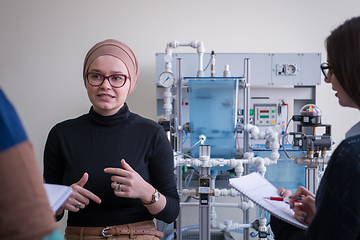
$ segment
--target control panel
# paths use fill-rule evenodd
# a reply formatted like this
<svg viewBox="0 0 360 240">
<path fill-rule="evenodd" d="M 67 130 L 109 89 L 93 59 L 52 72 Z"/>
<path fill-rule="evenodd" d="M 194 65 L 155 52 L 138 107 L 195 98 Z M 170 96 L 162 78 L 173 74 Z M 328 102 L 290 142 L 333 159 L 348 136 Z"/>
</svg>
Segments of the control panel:
<svg viewBox="0 0 360 240">
<path fill-rule="evenodd" d="M 277 104 L 254 104 L 254 112 L 253 110 L 254 116 L 254 124 L 258 126 L 267 126 L 276 125 L 277 111 Z"/>
</svg>

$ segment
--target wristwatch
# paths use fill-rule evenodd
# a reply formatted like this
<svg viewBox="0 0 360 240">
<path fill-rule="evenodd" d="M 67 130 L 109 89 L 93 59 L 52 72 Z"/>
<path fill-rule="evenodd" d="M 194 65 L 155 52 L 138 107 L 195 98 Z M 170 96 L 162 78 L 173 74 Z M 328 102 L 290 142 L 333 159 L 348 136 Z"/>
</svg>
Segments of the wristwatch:
<svg viewBox="0 0 360 240">
<path fill-rule="evenodd" d="M 150 205 L 156 202 L 160 199 L 160 193 L 156 188 L 155 191 L 152 195 L 152 199 L 151 202 L 147 203 L 142 202 L 144 206 Z"/>
</svg>

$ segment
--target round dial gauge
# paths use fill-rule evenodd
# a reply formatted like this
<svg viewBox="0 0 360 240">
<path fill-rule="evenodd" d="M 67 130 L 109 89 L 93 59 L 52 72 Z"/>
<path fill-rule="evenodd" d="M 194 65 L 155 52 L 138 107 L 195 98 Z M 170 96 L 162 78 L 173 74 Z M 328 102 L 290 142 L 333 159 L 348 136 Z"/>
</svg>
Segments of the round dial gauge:
<svg viewBox="0 0 360 240">
<path fill-rule="evenodd" d="M 171 87 L 175 82 L 175 77 L 172 73 L 168 71 L 164 71 L 164 72 L 160 74 L 159 79 L 159 84 L 160 84 L 164 87 Z"/>
</svg>

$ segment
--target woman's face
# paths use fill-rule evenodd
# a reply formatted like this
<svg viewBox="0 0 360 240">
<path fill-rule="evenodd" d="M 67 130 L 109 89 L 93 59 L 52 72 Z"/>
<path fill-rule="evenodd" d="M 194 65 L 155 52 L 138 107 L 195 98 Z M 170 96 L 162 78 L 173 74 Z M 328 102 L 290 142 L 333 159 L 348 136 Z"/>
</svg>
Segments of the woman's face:
<svg viewBox="0 0 360 240">
<path fill-rule="evenodd" d="M 355 108 L 359 109 L 359 108 L 355 103 L 348 95 L 342 87 L 338 81 L 335 75 L 330 70 L 328 76 L 330 78 L 324 78 L 324 80 L 326 83 L 330 83 L 332 84 L 332 88 L 335 92 L 336 91 L 335 95 L 339 100 L 339 104 L 344 107 L 348 107 Z"/>
<path fill-rule="evenodd" d="M 112 87 L 106 78 L 100 86 L 91 86 L 86 80 L 86 86 L 89 99 L 93 105 L 94 111 L 103 116 L 108 116 L 116 114 L 124 104 L 129 91 L 130 83 L 130 79 L 127 79 L 123 87 L 117 88 Z M 129 74 L 127 68 L 123 62 L 119 59 L 115 57 L 108 55 L 104 55 L 96 58 L 91 64 L 87 72 L 96 72 L 101 74 L 107 76 L 114 74 L 124 74 L 129 77 Z"/>
</svg>

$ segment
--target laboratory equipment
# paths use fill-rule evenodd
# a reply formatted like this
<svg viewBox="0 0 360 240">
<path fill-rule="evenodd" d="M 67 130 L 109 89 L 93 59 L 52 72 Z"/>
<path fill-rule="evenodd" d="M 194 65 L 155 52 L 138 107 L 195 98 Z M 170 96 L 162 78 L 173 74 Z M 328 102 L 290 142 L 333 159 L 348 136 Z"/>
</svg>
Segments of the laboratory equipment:
<svg viewBox="0 0 360 240">
<path fill-rule="evenodd" d="M 314 104 L 306 104 L 300 110 L 300 114 L 292 116 L 292 120 L 301 122 L 297 126 L 297 132 L 292 132 L 289 134 L 293 135 L 293 140 L 292 147 L 306 151 L 305 155 L 295 157 L 295 163 L 297 164 L 306 166 L 306 182 L 305 187 L 312 192 L 315 193 L 319 184 L 319 168 L 323 167 L 327 164 L 329 157 L 326 152 L 332 149 L 330 148 L 334 143 L 331 136 L 331 125 L 327 124 L 322 124 L 322 113 L 319 107 Z M 325 128 L 322 134 L 317 134 L 318 128 Z"/>
<path fill-rule="evenodd" d="M 157 114 L 159 119 L 166 120 L 172 123 L 171 129 L 167 128 L 169 139 L 174 147 L 174 165 L 176 169 L 176 180 L 181 200 L 181 211 L 175 225 L 176 233 L 170 236 L 182 239 L 184 221 L 187 225 L 198 226 L 198 239 L 206 240 L 211 238 L 211 232 L 217 229 L 221 231 L 241 232 L 244 239 L 249 239 L 251 228 L 256 230 L 260 239 L 267 239 L 266 215 L 262 210 L 256 212 L 256 220 L 261 223 L 261 227 L 256 227 L 255 221 L 251 223 L 250 219 L 254 206 L 252 202 L 241 196 L 233 189 L 229 189 L 227 182 L 230 177 L 240 177 L 254 171 L 258 171 L 276 186 L 279 185 L 294 189 L 300 184 L 305 185 L 305 171 L 307 166 L 294 163 L 297 155 L 307 155 L 307 149 L 314 146 L 314 157 L 318 146 L 317 141 L 310 143 L 307 148 L 301 147 L 293 148 L 292 143 L 298 140 L 297 135 L 288 134 L 287 129 L 291 132 L 298 126 L 289 126 L 289 117 L 300 110 L 305 104 L 315 104 L 316 94 L 316 86 L 320 84 L 320 71 L 321 53 L 225 53 L 205 52 L 204 43 L 195 40 L 188 43 L 173 41 L 167 43 L 165 53 L 156 53 Z M 223 223 L 218 222 L 223 208 L 238 208 L 243 214 L 226 215 Z M 173 48 L 190 47 L 195 49 L 197 53 L 173 53 Z M 194 214 L 193 207 L 198 207 L 199 220 L 193 225 L 189 224 L 193 219 L 187 219 L 188 214 Z M 231 197 L 237 198 L 236 203 L 221 202 Z M 243 223 L 227 219 L 234 217 Z M 195 203 L 190 201 L 195 198 L 199 198 Z"/>
<path fill-rule="evenodd" d="M 168 71 L 164 71 L 164 72 L 160 74 L 159 79 L 159 84 L 160 84 L 164 87 L 169 87 L 173 86 L 173 85 L 175 82 L 175 77 L 172 73 Z"/>
</svg>

